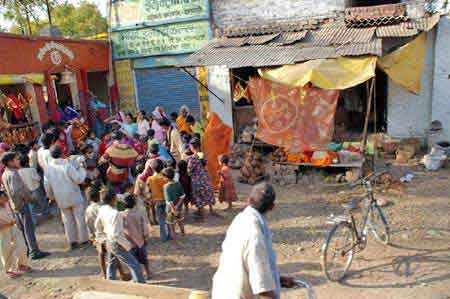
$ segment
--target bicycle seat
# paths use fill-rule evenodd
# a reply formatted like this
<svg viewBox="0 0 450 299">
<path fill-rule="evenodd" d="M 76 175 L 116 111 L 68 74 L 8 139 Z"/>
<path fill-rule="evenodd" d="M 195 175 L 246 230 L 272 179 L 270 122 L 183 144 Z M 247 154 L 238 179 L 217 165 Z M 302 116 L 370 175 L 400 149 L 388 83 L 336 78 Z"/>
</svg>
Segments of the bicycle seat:
<svg viewBox="0 0 450 299">
<path fill-rule="evenodd" d="M 359 201 L 355 199 L 354 199 L 349 202 L 344 203 L 341 205 L 344 209 L 349 210 L 354 210 L 358 208 Z"/>
</svg>

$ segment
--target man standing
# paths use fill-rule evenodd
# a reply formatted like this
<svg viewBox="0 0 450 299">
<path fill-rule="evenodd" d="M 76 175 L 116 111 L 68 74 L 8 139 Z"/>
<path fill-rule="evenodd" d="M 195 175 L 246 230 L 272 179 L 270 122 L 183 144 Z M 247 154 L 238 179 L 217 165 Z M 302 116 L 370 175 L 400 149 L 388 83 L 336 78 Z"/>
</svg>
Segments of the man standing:
<svg viewBox="0 0 450 299">
<path fill-rule="evenodd" d="M 3 186 L 9 198 L 10 203 L 15 215 L 17 225 L 22 232 L 27 245 L 28 253 L 31 259 L 36 260 L 46 257 L 50 254 L 48 253 L 40 251 L 36 240 L 34 223 L 33 225 L 31 212 L 28 204 L 31 199 L 31 193 L 26 187 L 18 172 L 20 165 L 16 152 L 5 152 L 1 159 L 2 164 L 6 167 L 2 177 Z"/>
<path fill-rule="evenodd" d="M 266 214 L 274 209 L 276 196 L 273 187 L 268 184 L 264 183 L 254 187 L 248 201 L 248 207 L 234 219 L 227 232 L 225 240 L 222 245 L 222 252 L 218 269 L 213 280 L 212 299 L 252 299 L 257 296 L 262 299 L 279 299 L 281 286 L 286 287 L 293 287 L 293 279 L 286 277 L 280 277 L 276 263 L 276 255 L 272 246 L 271 232 L 268 226 Z"/>
<path fill-rule="evenodd" d="M 83 165 L 76 166 L 68 160 L 62 159 L 62 151 L 61 147 L 57 145 L 53 145 L 50 150 L 52 160 L 49 162 L 47 170 L 47 189 L 49 192 L 49 197 L 54 199 L 60 209 L 67 239 L 71 250 L 79 248 L 84 248 L 90 245 L 87 227 L 85 220 L 85 208 L 83 202 L 84 200 L 79 185 L 83 183 L 86 177 L 86 171 Z"/>
<path fill-rule="evenodd" d="M 163 118 L 163 119 L 159 121 L 159 125 L 166 131 L 167 135 L 167 148 L 169 149 L 170 153 L 172 156 L 177 162 L 180 161 L 183 152 L 181 138 L 179 133 L 177 129 L 173 127 L 171 123 L 167 118 Z"/>
</svg>

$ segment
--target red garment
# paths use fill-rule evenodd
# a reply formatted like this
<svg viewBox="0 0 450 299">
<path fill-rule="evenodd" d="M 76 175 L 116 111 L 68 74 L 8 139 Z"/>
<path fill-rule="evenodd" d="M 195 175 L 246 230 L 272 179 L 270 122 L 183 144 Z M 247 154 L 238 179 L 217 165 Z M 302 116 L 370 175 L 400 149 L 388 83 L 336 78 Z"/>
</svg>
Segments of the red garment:
<svg viewBox="0 0 450 299">
<path fill-rule="evenodd" d="M 231 169 L 227 166 L 222 166 L 221 170 L 219 172 L 220 179 L 219 184 L 219 202 L 232 202 L 237 201 L 238 198 L 237 195 L 233 179 L 231 173 Z"/>
<path fill-rule="evenodd" d="M 133 147 L 140 156 L 145 154 L 146 152 L 146 145 L 143 143 L 139 141 L 133 144 Z"/>
<path fill-rule="evenodd" d="M 109 161 L 109 167 L 107 171 L 107 178 L 110 182 L 115 183 L 121 183 L 125 182 L 128 178 L 128 169 L 135 165 L 138 154 L 134 149 L 134 148 L 126 144 L 114 143 L 108 148 L 103 156 L 103 158 Z"/>
<path fill-rule="evenodd" d="M 24 117 L 23 109 L 24 107 L 23 103 L 19 100 L 20 99 L 13 94 L 9 94 L 11 95 L 8 95 L 7 107 L 13 112 L 16 119 L 23 119 Z"/>
<path fill-rule="evenodd" d="M 104 140 L 103 139 L 99 145 L 98 150 L 98 157 L 102 157 L 106 151 L 109 146 L 110 142 L 107 142 Z"/>
</svg>

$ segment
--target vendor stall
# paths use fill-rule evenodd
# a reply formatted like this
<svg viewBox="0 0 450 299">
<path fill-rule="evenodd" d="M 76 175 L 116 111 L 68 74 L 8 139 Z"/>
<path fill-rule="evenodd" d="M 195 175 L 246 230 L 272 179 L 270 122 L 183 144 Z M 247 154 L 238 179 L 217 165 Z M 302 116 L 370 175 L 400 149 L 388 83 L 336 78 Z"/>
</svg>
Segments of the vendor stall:
<svg viewBox="0 0 450 299">
<path fill-rule="evenodd" d="M 420 80 L 424 63 L 427 32 L 439 22 L 439 14 L 413 19 L 406 18 L 388 23 L 377 23 L 357 27 L 340 19 L 332 20 L 317 20 L 300 25 L 278 23 L 275 27 L 250 26 L 246 28 L 225 28 L 222 37 L 211 42 L 202 49 L 188 58 L 180 67 L 213 66 L 210 72 L 210 109 L 228 118 L 229 104 L 232 108 L 232 121 L 237 142 L 251 142 L 251 149 L 260 141 L 277 147 L 286 152 L 283 159 L 274 159 L 275 163 L 290 164 L 295 167 L 307 167 L 360 168 L 371 154 L 375 153 L 379 144 L 377 139 L 368 140 L 369 132 L 385 132 L 387 125 L 388 86 L 393 82 L 413 93 L 420 91 Z M 372 7 L 367 9 L 379 12 L 380 7 Z M 231 87 L 228 93 L 224 88 L 227 84 Z M 228 72 L 228 76 L 224 75 L 223 65 Z"/>
</svg>

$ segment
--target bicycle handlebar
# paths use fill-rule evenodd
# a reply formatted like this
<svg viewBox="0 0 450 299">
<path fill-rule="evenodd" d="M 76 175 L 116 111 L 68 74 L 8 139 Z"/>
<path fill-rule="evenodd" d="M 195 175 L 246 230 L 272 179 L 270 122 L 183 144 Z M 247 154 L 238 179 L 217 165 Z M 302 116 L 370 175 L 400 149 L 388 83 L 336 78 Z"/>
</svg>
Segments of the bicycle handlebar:
<svg viewBox="0 0 450 299">
<path fill-rule="evenodd" d="M 354 188 L 355 187 L 359 185 L 361 185 L 367 182 L 368 182 L 372 181 L 381 176 L 387 173 L 387 171 L 383 171 L 378 173 L 373 173 L 352 183 L 350 183 L 350 187 Z"/>
</svg>

